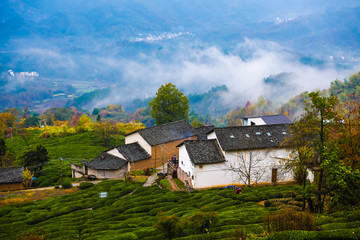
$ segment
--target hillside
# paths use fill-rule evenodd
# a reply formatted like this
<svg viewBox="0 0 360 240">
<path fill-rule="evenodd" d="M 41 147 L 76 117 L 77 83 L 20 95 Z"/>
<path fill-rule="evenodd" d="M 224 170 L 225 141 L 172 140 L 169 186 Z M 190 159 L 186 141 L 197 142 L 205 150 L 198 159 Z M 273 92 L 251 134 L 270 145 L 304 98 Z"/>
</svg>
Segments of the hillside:
<svg viewBox="0 0 360 240">
<path fill-rule="evenodd" d="M 14 239 L 20 232 L 28 232 L 32 229 L 42 229 L 45 235 L 51 239 L 167 239 L 166 235 L 154 226 L 163 218 L 178 221 L 185 221 L 180 232 L 173 232 L 173 237 L 177 239 L 219 239 L 232 238 L 236 236 L 247 236 L 251 239 L 265 237 L 269 234 L 267 226 L 264 221 L 264 216 L 277 211 L 283 206 L 291 206 L 295 201 L 299 188 L 294 186 L 258 187 L 244 189 L 243 194 L 236 195 L 233 188 L 225 189 L 214 189 L 195 191 L 190 194 L 182 191 L 172 192 L 154 187 L 143 187 L 135 183 L 125 183 L 121 181 L 103 181 L 90 188 L 75 193 L 46 200 L 12 205 L 0 208 L 0 239 Z M 356 233 L 352 239 L 360 236 L 358 211 L 316 215 L 318 232 L 305 232 L 300 235 L 304 237 L 316 234 L 322 237 L 316 239 L 329 239 L 329 237 L 346 236 Z M 257 202 L 269 200 L 277 202 L 281 205 L 261 205 Z M 108 192 L 108 197 L 99 199 L 99 192 Z M 197 219 L 191 224 L 185 222 L 191 219 Z M 287 239 L 286 235 L 279 239 Z"/>
</svg>

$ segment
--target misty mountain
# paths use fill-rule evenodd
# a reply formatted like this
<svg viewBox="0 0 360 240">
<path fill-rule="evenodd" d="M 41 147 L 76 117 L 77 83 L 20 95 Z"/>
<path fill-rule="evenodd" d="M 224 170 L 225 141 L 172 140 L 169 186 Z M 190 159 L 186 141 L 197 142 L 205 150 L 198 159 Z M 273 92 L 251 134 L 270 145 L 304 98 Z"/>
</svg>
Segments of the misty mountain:
<svg viewBox="0 0 360 240">
<path fill-rule="evenodd" d="M 303 1 L 295 0 L 254 1 L 250 0 L 215 0 L 211 1 L 193 0 L 176 0 L 172 1 L 158 0 L 147 1 L 135 0 L 101 0 L 97 1 L 43 0 L 2 0 L 0 4 L 0 72 L 5 73 L 10 69 L 16 72 L 38 72 L 44 85 L 53 86 L 52 82 L 57 81 L 71 85 L 79 91 L 74 95 L 79 96 L 94 89 L 116 86 L 117 91 L 112 90 L 103 104 L 117 102 L 124 104 L 136 98 L 146 99 L 154 95 L 159 86 L 167 82 L 173 82 L 188 95 L 208 91 L 211 87 L 224 84 L 229 88 L 227 103 L 243 104 L 247 100 L 254 100 L 260 95 L 269 96 L 274 95 L 273 91 L 263 79 L 269 76 L 288 73 L 285 86 L 281 91 L 284 95 L 276 95 L 277 99 L 285 99 L 290 95 L 299 93 L 304 90 L 322 87 L 337 78 L 342 78 L 360 64 L 360 2 L 353 0 L 340 2 L 336 0 Z M 78 86 L 85 82 L 87 87 Z M 6 88 L 2 88 L 0 93 L 4 93 Z"/>
</svg>

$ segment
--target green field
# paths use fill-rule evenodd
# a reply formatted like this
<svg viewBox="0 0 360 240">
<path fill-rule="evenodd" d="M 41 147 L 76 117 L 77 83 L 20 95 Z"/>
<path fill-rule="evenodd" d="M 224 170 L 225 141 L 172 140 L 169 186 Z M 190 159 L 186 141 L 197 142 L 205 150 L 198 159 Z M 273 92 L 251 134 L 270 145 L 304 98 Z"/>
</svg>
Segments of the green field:
<svg viewBox="0 0 360 240">
<path fill-rule="evenodd" d="M 238 195 L 234 194 L 234 189 L 214 189 L 195 191 L 190 194 L 182 191 L 173 192 L 155 187 L 142 187 L 136 183 L 125 183 L 121 181 L 104 181 L 87 189 L 75 193 L 46 200 L 13 205 L 0 208 L 0 239 L 15 239 L 19 233 L 26 232 L 31 229 L 42 228 L 48 238 L 53 239 L 166 239 L 164 233 L 153 226 L 159 221 L 159 213 L 166 216 L 176 216 L 181 220 L 187 219 L 196 213 L 214 213 L 217 217 L 217 221 L 212 224 L 205 234 L 199 234 L 186 227 L 174 238 L 183 239 L 234 239 L 239 229 L 250 239 L 263 238 L 268 236 L 266 224 L 263 223 L 263 219 L 267 214 L 275 212 L 278 208 L 261 206 L 259 202 L 267 199 L 282 198 L 296 198 L 299 187 L 293 186 L 259 187 L 245 188 L 242 194 Z M 295 233 L 283 232 L 276 238 L 272 237 L 268 239 L 330 239 L 329 235 L 360 237 L 360 211 L 330 213 L 316 216 L 318 229 L 322 231 L 310 232 L 296 231 Z M 292 238 L 292 236 L 310 236 L 309 234 L 328 237 L 326 238 Z M 99 192 L 108 192 L 108 198 L 99 199 Z M 339 238 L 343 239 L 359 239 L 357 238 Z"/>
<path fill-rule="evenodd" d="M 64 177 L 71 177 L 71 162 L 79 163 L 83 160 L 91 160 L 108 148 L 103 147 L 101 140 L 96 136 L 94 132 L 86 132 L 62 137 L 46 138 L 39 138 L 40 132 L 39 130 L 33 130 L 29 148 L 31 149 L 35 148 L 37 144 L 40 144 L 47 149 L 50 159 L 50 163 L 45 166 L 44 167 L 38 180 L 35 181 L 35 185 L 40 186 L 47 186 L 54 185 L 60 177 L 60 158 L 63 158 L 62 164 L 63 170 Z M 15 164 L 18 165 L 21 157 L 25 152 L 29 150 L 24 141 L 18 136 L 6 139 L 7 148 L 15 154 L 17 160 Z M 122 144 L 124 141 L 118 141 L 117 144 Z"/>
</svg>

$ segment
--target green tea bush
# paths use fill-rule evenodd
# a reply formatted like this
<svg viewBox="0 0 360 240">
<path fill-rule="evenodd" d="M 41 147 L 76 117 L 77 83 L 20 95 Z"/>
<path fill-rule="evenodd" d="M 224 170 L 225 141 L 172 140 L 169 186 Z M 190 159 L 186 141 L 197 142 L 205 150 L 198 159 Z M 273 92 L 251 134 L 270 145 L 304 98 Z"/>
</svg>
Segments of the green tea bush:
<svg viewBox="0 0 360 240">
<path fill-rule="evenodd" d="M 45 231 L 41 228 L 34 228 L 25 232 L 18 234 L 16 238 L 18 240 L 44 240 L 48 238 L 45 235 Z"/>
<path fill-rule="evenodd" d="M 154 227 L 164 233 L 165 237 L 170 239 L 180 234 L 182 230 L 182 225 L 179 218 L 178 217 L 174 215 L 168 216 L 164 216 L 160 215 L 157 222 Z"/>
<path fill-rule="evenodd" d="M 81 190 L 89 188 L 93 186 L 94 184 L 90 182 L 84 182 L 80 183 L 79 187 Z"/>
<path fill-rule="evenodd" d="M 325 224 L 321 225 L 321 229 L 324 230 L 344 229 L 355 228 L 360 228 L 360 221 L 357 221 L 353 222 L 349 222 L 337 223 L 333 223 Z"/>
<path fill-rule="evenodd" d="M 319 232 L 311 231 L 302 231 L 298 230 L 292 231 L 287 231 L 275 233 L 264 239 L 269 240 L 351 240 L 360 239 L 360 229 L 346 229 L 342 230 L 320 231 Z"/>
<path fill-rule="evenodd" d="M 72 186 L 71 179 L 67 178 L 66 177 L 63 181 L 62 186 L 62 188 L 67 189 L 72 188 Z"/>
<path fill-rule="evenodd" d="M 346 217 L 347 217 L 348 221 L 360 221 L 360 210 L 356 210 L 358 211 L 353 211 L 349 213 Z"/>
<path fill-rule="evenodd" d="M 198 212 L 194 214 L 185 219 L 186 225 L 185 223 L 187 229 L 191 231 L 191 233 L 200 234 L 209 233 L 211 229 L 218 221 L 218 215 L 215 213 L 202 212 Z"/>
</svg>

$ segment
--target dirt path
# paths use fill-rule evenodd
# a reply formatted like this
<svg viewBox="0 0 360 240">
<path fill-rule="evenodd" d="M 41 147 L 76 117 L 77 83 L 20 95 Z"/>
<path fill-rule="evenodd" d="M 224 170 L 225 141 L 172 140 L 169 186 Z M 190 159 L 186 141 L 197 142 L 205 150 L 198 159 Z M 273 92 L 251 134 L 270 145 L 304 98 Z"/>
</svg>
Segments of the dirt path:
<svg viewBox="0 0 360 240">
<path fill-rule="evenodd" d="M 171 191 L 180 191 L 180 190 L 176 184 L 173 180 L 172 176 L 169 176 L 168 174 L 167 179 L 169 182 L 171 186 Z"/>
<path fill-rule="evenodd" d="M 155 181 L 157 177 L 157 173 L 156 173 L 152 175 L 147 179 L 147 183 L 146 181 L 143 186 L 146 187 L 152 186 L 152 185 Z"/>
<path fill-rule="evenodd" d="M 21 191 L 34 191 L 45 190 L 49 190 L 54 189 L 54 186 L 49 187 L 35 188 L 28 189 L 18 190 Z M 80 183 L 85 182 L 90 182 L 94 184 L 96 184 L 102 181 L 100 180 L 96 180 L 98 181 L 85 181 L 73 183 L 72 184 L 73 187 L 76 187 L 80 185 Z"/>
</svg>

